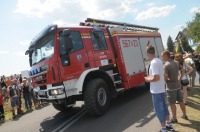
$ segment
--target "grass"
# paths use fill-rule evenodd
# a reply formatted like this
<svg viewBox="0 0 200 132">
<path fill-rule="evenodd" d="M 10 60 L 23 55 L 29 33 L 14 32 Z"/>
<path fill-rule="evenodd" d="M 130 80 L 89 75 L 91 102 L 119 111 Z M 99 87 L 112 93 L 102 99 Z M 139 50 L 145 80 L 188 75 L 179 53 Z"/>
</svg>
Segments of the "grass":
<svg viewBox="0 0 200 132">
<path fill-rule="evenodd" d="M 176 130 L 176 131 L 181 132 L 200 132 L 200 86 L 196 86 L 192 88 L 188 91 L 188 105 L 186 105 L 186 109 L 189 120 L 185 120 L 179 117 L 182 115 L 182 113 L 178 104 L 176 105 L 177 107 L 177 115 L 178 123 L 174 125 Z"/>
<path fill-rule="evenodd" d="M 4 102 L 4 110 L 5 114 L 4 112 L 5 118 L 6 122 L 8 120 L 12 120 L 12 116 L 11 107 L 10 99 L 6 102 Z M 22 110 L 25 111 L 25 106 L 23 105 L 24 103 L 23 97 L 22 99 Z M 17 115 L 17 108 L 15 108 L 15 112 Z"/>
<path fill-rule="evenodd" d="M 11 106 L 10 99 L 6 102 L 4 102 L 4 109 L 5 121 L 12 120 L 12 115 Z M 25 114 L 19 115 L 17 115 L 17 109 L 15 106 L 15 114 L 18 116 L 16 117 L 21 117 L 23 115 L 31 112 L 32 111 L 27 111 L 25 107 L 24 100 L 23 98 L 21 99 L 22 103 L 21 108 L 24 113 Z M 41 104 L 40 103 L 39 107 L 36 108 L 39 109 L 43 107 L 41 106 L 45 106 L 49 103 L 45 103 L 45 102 Z M 32 110 L 35 110 L 36 109 L 35 106 L 32 106 Z M 33 105 L 33 102 L 32 103 Z"/>
</svg>

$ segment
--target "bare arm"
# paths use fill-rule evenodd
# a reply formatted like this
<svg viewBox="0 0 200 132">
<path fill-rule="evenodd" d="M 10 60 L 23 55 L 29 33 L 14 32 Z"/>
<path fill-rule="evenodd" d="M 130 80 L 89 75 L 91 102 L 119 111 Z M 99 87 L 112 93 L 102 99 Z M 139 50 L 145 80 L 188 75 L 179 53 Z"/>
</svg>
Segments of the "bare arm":
<svg viewBox="0 0 200 132">
<path fill-rule="evenodd" d="M 149 77 L 145 77 L 145 81 L 148 82 L 155 82 L 159 80 L 160 79 L 160 75 L 156 75 Z"/>
<path fill-rule="evenodd" d="M 164 77 L 164 78 L 165 81 L 169 80 L 168 75 L 169 74 L 165 74 Z"/>
<path fill-rule="evenodd" d="M 186 63 L 184 63 L 186 68 L 188 68 L 188 70 L 186 74 L 187 75 L 189 75 L 193 70 L 193 68 Z"/>
</svg>

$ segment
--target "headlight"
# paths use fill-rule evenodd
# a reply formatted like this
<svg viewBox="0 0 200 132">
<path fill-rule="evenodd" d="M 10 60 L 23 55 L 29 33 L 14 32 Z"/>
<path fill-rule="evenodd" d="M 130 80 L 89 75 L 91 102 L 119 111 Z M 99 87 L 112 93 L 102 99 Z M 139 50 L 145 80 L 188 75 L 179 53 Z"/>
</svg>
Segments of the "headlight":
<svg viewBox="0 0 200 132">
<path fill-rule="evenodd" d="M 57 95 L 58 94 L 58 90 L 53 90 L 53 93 Z"/>
<path fill-rule="evenodd" d="M 59 95 L 64 93 L 64 90 L 62 89 L 53 89 L 55 90 L 50 90 L 51 95 Z"/>
</svg>

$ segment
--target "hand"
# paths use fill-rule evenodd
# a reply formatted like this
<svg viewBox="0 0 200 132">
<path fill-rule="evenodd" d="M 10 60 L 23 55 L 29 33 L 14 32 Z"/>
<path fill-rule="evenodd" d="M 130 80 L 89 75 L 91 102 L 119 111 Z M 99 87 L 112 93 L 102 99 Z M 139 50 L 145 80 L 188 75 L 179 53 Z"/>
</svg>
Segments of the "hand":
<svg viewBox="0 0 200 132">
<path fill-rule="evenodd" d="M 145 81 L 145 82 L 149 82 L 149 81 L 148 77 L 144 77 Z"/>
</svg>

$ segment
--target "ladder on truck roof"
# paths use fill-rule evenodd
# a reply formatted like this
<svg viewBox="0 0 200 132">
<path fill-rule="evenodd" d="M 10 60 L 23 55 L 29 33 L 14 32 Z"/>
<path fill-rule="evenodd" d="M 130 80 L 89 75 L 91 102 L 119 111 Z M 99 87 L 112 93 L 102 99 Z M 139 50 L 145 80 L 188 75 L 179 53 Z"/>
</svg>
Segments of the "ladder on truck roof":
<svg viewBox="0 0 200 132">
<path fill-rule="evenodd" d="M 89 18 L 88 17 L 85 21 L 87 24 L 87 22 L 95 24 L 94 23 L 104 24 L 108 27 L 110 28 L 114 27 L 118 27 L 116 26 L 123 28 L 123 30 L 128 31 L 126 30 L 137 31 L 143 31 L 152 32 L 156 32 L 160 29 L 155 27 L 150 27 L 146 26 L 138 25 L 126 23 L 113 21 L 104 20 Z"/>
</svg>

